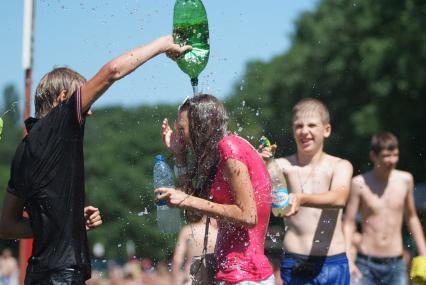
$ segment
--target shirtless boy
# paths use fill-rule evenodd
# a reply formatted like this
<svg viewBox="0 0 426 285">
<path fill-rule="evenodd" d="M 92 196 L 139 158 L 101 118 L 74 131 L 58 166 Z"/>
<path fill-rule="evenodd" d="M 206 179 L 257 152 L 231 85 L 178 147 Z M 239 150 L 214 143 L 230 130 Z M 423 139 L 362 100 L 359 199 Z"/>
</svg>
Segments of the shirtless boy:
<svg viewBox="0 0 426 285">
<path fill-rule="evenodd" d="M 172 264 L 172 278 L 177 285 L 210 285 L 209 280 L 213 280 L 213 278 L 208 278 L 208 274 L 214 274 L 214 270 L 208 260 L 209 256 L 213 256 L 216 243 L 217 232 L 218 230 L 216 220 L 210 218 L 207 236 L 207 245 L 204 244 L 205 240 L 207 216 L 193 213 L 187 212 L 186 218 L 189 223 L 182 228 L 180 232 L 176 244 Z M 206 252 L 205 261 L 206 267 L 202 267 L 200 262 L 205 262 L 201 259 L 204 253 L 204 246 L 206 246 Z M 184 272 L 180 272 L 183 265 Z M 208 272 L 210 268 L 212 272 Z"/>
<path fill-rule="evenodd" d="M 358 284 L 378 284 L 395 285 L 406 284 L 406 269 L 402 258 L 403 250 L 403 241 L 401 231 L 404 218 L 414 240 L 419 255 L 426 256 L 426 246 L 421 224 L 417 215 L 413 196 L 414 182 L 411 173 L 395 169 L 399 159 L 398 139 L 390 132 L 375 134 L 372 138 L 369 156 L 374 165 L 372 170 L 357 176 L 353 178 L 350 196 L 345 215 L 344 223 L 345 235 L 351 237 L 355 229 L 355 216 L 359 210 L 362 218 L 362 239 L 356 260 L 350 260 L 352 278 L 357 280 Z"/>
<path fill-rule="evenodd" d="M 297 145 L 297 153 L 288 157 L 276 159 L 286 177 L 287 182 L 290 192 L 290 200 L 293 206 L 285 219 L 287 227 L 283 243 L 284 255 L 281 265 L 281 276 L 285 285 L 298 284 L 349 284 L 349 270 L 342 224 L 342 209 L 345 205 L 349 194 L 350 183 L 353 170 L 349 161 L 328 154 L 323 151 L 325 139 L 329 137 L 331 133 L 329 113 L 326 106 L 321 102 L 315 99 L 303 99 L 293 107 L 293 121 L 292 125 L 294 137 Z"/>
</svg>

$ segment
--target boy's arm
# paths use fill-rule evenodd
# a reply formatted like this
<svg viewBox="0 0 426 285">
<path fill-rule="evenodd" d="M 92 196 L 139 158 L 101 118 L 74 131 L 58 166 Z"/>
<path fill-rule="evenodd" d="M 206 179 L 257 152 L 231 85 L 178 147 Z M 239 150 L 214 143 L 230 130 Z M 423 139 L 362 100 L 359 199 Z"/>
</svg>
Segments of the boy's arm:
<svg viewBox="0 0 426 285">
<path fill-rule="evenodd" d="M 172 274 L 175 278 L 173 279 L 178 280 L 176 279 L 180 277 L 180 271 L 182 266 L 185 262 L 185 258 L 187 250 L 187 242 L 189 234 L 188 229 L 189 226 L 184 226 L 180 232 L 177 239 L 172 260 Z"/>
<path fill-rule="evenodd" d="M 23 200 L 13 195 L 6 191 L 4 198 L 4 202 L 0 219 L 0 239 L 11 239 L 32 238 L 33 235 L 28 218 L 23 217 L 24 204 Z"/>
<path fill-rule="evenodd" d="M 405 220 L 409 230 L 411 233 L 415 243 L 418 253 L 418 255 L 422 256 L 426 256 L 426 245 L 425 238 L 421 224 L 416 211 L 413 193 L 414 189 L 414 179 L 410 174 L 408 183 L 409 191 L 405 201 Z"/>
<path fill-rule="evenodd" d="M 350 186 L 353 170 L 352 166 L 350 162 L 346 160 L 341 160 L 336 163 L 335 168 L 330 187 L 330 191 L 318 194 L 313 194 L 297 193 L 295 194 L 300 203 L 301 206 L 323 208 L 335 207 L 339 207 L 343 208 L 346 204 L 349 193 Z"/>
<path fill-rule="evenodd" d="M 122 78 L 132 72 L 147 61 L 159 54 L 165 52 L 172 58 L 192 48 L 189 46 L 185 46 L 181 47 L 173 42 L 172 36 L 166 36 L 155 40 L 149 44 L 139 47 L 128 52 L 109 62 L 102 67 L 94 77 L 81 87 L 82 101 L 82 114 L 86 113 L 94 102 L 117 80 Z"/>
<path fill-rule="evenodd" d="M 359 189 L 359 185 L 354 178 L 351 185 L 350 194 L 346 207 L 343 220 L 343 227 L 347 251 L 348 253 L 352 245 L 353 237 L 356 230 L 356 226 L 355 219 L 359 208 L 360 200 Z M 355 260 L 350 254 L 348 254 L 349 262 L 350 264 L 354 264 Z"/>
</svg>

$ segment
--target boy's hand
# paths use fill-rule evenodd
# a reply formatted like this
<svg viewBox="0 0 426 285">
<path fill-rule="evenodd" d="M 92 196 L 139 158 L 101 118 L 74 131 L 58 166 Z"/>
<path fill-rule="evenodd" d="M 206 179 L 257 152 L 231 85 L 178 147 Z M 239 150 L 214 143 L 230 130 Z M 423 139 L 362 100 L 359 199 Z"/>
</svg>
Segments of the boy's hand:
<svg viewBox="0 0 426 285">
<path fill-rule="evenodd" d="M 349 262 L 349 267 L 351 279 L 351 282 L 354 282 L 356 285 L 357 280 L 359 280 L 363 275 L 359 269 L 354 262 Z"/>
<path fill-rule="evenodd" d="M 278 145 L 274 144 L 269 147 L 265 147 L 264 145 L 259 145 L 258 150 L 259 154 L 261 157 L 261 158 L 265 160 L 270 158 L 273 157 L 277 148 L 277 146 Z"/>
<path fill-rule="evenodd" d="M 189 45 L 180 46 L 180 45 L 174 43 L 172 35 L 168 35 L 161 38 L 159 39 L 164 42 L 164 47 L 163 51 L 165 52 L 168 57 L 174 60 L 178 59 L 181 55 L 190 50 L 193 48 Z"/>
<path fill-rule="evenodd" d="M 299 210 L 301 202 L 300 195 L 297 193 L 290 193 L 289 196 L 289 203 L 291 208 L 290 211 L 284 216 L 289 217 L 297 214 Z"/>
<path fill-rule="evenodd" d="M 96 228 L 102 225 L 102 220 L 99 209 L 92 206 L 88 206 L 84 208 L 84 215 L 86 223 L 86 230 L 91 230 Z"/>
</svg>

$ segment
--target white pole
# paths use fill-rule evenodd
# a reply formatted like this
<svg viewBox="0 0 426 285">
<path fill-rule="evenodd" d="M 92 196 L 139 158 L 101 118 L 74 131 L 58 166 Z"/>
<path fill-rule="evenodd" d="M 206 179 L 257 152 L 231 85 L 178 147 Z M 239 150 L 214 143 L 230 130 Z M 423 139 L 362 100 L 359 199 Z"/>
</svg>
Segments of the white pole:
<svg viewBox="0 0 426 285">
<path fill-rule="evenodd" d="M 33 42 L 34 20 L 34 0 L 24 0 L 24 8 L 23 31 L 23 66 L 25 73 L 25 92 L 24 109 L 23 116 L 24 122 L 30 115 L 30 100 L 31 96 L 32 74 L 32 62 Z M 19 262 L 20 266 L 19 283 L 20 285 L 24 285 L 27 262 L 32 252 L 32 240 L 26 239 L 21 239 L 19 242 Z M 26 135 L 26 130 L 24 125 L 23 130 L 23 134 Z M 23 212 L 23 216 L 27 216 L 27 212 Z"/>
<path fill-rule="evenodd" d="M 33 42 L 34 20 L 34 0 L 24 0 L 24 7 L 23 30 L 23 58 L 22 56 L 24 70 L 30 69 L 32 66 L 32 60 Z"/>
</svg>

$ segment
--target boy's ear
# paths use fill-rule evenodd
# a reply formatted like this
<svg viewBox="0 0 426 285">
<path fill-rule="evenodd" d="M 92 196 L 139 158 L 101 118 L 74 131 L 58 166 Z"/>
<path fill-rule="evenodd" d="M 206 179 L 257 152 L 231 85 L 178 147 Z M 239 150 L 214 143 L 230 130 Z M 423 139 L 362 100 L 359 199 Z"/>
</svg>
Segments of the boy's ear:
<svg viewBox="0 0 426 285">
<path fill-rule="evenodd" d="M 369 159 L 374 163 L 377 157 L 376 153 L 373 151 L 369 151 Z"/>
<path fill-rule="evenodd" d="M 64 102 L 67 98 L 67 94 L 68 94 L 67 90 L 62 90 L 58 96 L 57 97 L 57 102 L 60 103 Z"/>
<path fill-rule="evenodd" d="M 331 135 L 331 124 L 326 124 L 324 127 L 324 137 L 327 138 Z"/>
</svg>

